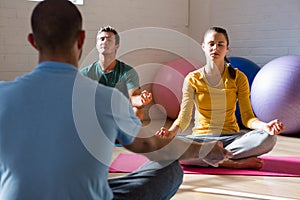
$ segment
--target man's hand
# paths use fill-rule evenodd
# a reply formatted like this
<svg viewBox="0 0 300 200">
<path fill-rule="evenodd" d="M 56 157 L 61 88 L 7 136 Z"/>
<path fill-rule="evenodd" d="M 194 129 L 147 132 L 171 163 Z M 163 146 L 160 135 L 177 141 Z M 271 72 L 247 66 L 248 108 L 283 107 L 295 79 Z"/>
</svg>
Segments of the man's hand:
<svg viewBox="0 0 300 200">
<path fill-rule="evenodd" d="M 146 90 L 143 90 L 140 95 L 141 99 L 141 102 L 142 106 L 145 106 L 149 104 L 152 100 L 152 93 L 150 93 Z"/>
</svg>

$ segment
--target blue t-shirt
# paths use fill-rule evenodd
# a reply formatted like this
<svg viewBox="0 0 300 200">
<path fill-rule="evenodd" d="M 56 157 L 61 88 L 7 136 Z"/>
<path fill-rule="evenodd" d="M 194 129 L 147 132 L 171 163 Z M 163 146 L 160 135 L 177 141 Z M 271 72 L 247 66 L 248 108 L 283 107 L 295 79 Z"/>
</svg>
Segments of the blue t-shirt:
<svg viewBox="0 0 300 200">
<path fill-rule="evenodd" d="M 129 97 L 128 92 L 128 90 L 134 88 L 138 88 L 140 87 L 138 74 L 134 68 L 118 60 L 116 60 L 116 64 L 113 70 L 109 72 L 103 72 L 100 66 L 100 65 L 99 61 L 97 61 L 88 66 L 87 66 L 80 70 L 81 73 L 86 76 L 92 79 L 97 81 L 102 84 L 107 86 L 114 87 L 120 90 L 127 98 Z"/>
<path fill-rule="evenodd" d="M 99 84 L 81 75 L 74 66 L 65 63 L 53 62 L 43 62 L 32 72 L 10 82 L 0 82 L 0 199 L 81 199 L 112 199 L 113 196 L 107 181 L 108 169 L 116 137 L 124 144 L 132 143 L 141 126 L 141 122 L 135 115 L 129 102 L 125 96 L 117 90 Z"/>
</svg>

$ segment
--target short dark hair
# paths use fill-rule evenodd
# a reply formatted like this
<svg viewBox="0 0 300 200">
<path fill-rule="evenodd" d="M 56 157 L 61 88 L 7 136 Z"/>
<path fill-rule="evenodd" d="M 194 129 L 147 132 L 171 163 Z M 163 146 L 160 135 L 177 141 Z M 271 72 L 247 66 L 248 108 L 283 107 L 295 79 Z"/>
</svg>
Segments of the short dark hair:
<svg viewBox="0 0 300 200">
<path fill-rule="evenodd" d="M 120 42 L 120 37 L 118 33 L 115 28 L 114 28 L 111 26 L 104 26 L 100 28 L 97 34 L 97 39 L 99 39 L 98 37 L 100 33 L 105 32 L 112 32 L 114 34 L 115 38 L 116 45 L 117 44 L 121 43 Z"/>
<path fill-rule="evenodd" d="M 31 18 L 31 22 L 32 30 L 35 40 L 40 51 L 44 51 L 42 50 L 45 49 L 52 51 L 65 51 L 70 49 L 76 40 L 78 35 L 82 29 L 82 17 L 79 11 L 75 5 L 68 0 L 44 0 L 37 5 L 34 9 Z"/>
</svg>

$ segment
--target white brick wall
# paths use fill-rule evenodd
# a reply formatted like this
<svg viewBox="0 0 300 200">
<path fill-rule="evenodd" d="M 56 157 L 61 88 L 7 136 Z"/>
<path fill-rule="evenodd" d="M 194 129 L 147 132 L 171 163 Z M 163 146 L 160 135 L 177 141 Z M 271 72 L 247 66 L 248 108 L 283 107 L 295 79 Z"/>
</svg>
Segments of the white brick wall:
<svg viewBox="0 0 300 200">
<path fill-rule="evenodd" d="M 188 20 L 188 1 L 184 0 L 154 0 L 150 1 L 140 0 L 108 0 L 104 1 L 94 0 L 87 0 L 85 6 L 78 7 L 82 10 L 84 21 L 84 26 L 87 32 L 87 39 L 82 59 L 80 63 L 82 65 L 88 64 L 84 60 L 89 53 L 95 48 L 95 40 L 96 34 L 100 26 L 111 25 L 115 27 L 121 35 L 121 48 L 128 46 L 124 43 L 132 43 L 141 42 L 138 37 L 134 40 L 128 41 L 127 38 L 122 37 L 123 33 L 132 29 L 144 27 L 160 27 L 172 29 L 185 33 L 188 33 L 188 27 L 186 27 Z M 136 66 L 155 62 L 160 63 L 164 63 L 174 58 L 174 55 L 167 54 L 153 50 L 145 49 L 143 50 L 133 51 L 126 54 L 119 55 L 121 59 L 132 66 Z M 175 41 L 173 45 L 179 45 Z M 166 42 L 162 39 L 161 43 Z"/>
<path fill-rule="evenodd" d="M 108 25 L 113 25 L 120 32 L 133 28 L 149 26 L 158 27 L 164 27 L 180 31 L 186 33 L 188 30 L 186 26 L 187 22 L 187 1 L 177 0 L 154 0 L 150 1 L 132 0 L 85 0 L 84 5 L 77 7 L 82 11 L 84 27 L 87 36 L 82 58 L 88 55 L 95 48 L 95 39 L 97 31 L 101 26 Z M 29 2 L 25 0 L 0 0 L 0 80 L 10 80 L 20 75 L 30 71 L 34 68 L 37 62 L 37 52 L 31 47 L 27 41 L 27 35 L 30 30 L 30 16 L 33 8 L 38 2 Z M 142 59 L 154 61 L 157 56 L 145 53 L 138 57 L 129 60 L 124 56 L 125 61 L 132 65 L 139 64 L 145 64 Z M 160 56 L 158 62 L 166 62 L 170 59 L 167 55 L 166 59 Z M 132 56 L 128 56 L 130 59 Z"/>
<path fill-rule="evenodd" d="M 229 55 L 245 57 L 255 62 L 261 67 L 274 58 L 286 55 L 300 55 L 300 0 L 225 0 L 211 0 L 211 6 L 208 18 L 210 22 L 209 25 L 217 25 L 225 27 L 229 33 L 231 50 Z"/>
<path fill-rule="evenodd" d="M 276 57 L 287 55 L 300 55 L 300 1 L 296 0 L 182 0 L 153 0 L 149 1 L 143 0 L 85 0 L 85 4 L 79 7 L 83 15 L 84 21 L 84 27 L 87 32 L 87 37 L 83 54 L 83 58 L 89 54 L 93 49 L 95 45 L 95 37 L 98 27 L 109 24 L 115 26 L 119 32 L 126 31 L 133 28 L 152 26 L 173 29 L 189 35 L 199 42 L 202 42 L 203 33 L 209 26 L 216 25 L 225 27 L 229 33 L 231 50 L 229 56 L 238 56 L 245 57 L 253 61 L 262 67 L 265 64 Z M 25 0 L 0 0 L 0 80 L 10 80 L 33 69 L 37 62 L 37 52 L 31 47 L 27 41 L 27 35 L 30 30 L 30 14 L 37 2 L 29 2 Z M 146 50 L 123 55 L 122 59 L 134 66 L 150 63 L 164 63 L 176 57 L 171 53 L 146 49 Z M 186 45 L 175 42 L 174 47 L 179 47 Z M 187 6 L 190 1 L 190 10 Z M 202 58 L 203 54 L 198 56 Z"/>
<path fill-rule="evenodd" d="M 35 3 L 18 0 L 1 0 L 0 3 L 0 80 L 10 80 L 14 78 L 27 72 L 32 70 L 37 61 L 36 52 L 29 45 L 27 41 L 27 34 L 29 33 L 30 21 L 30 14 L 33 7 Z"/>
</svg>

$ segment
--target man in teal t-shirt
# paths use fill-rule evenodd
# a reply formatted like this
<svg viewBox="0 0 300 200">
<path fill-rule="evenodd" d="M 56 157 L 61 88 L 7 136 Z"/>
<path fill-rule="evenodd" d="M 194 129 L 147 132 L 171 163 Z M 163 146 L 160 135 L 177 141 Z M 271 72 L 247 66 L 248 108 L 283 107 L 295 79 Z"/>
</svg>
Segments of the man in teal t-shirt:
<svg viewBox="0 0 300 200">
<path fill-rule="evenodd" d="M 102 71 L 99 61 L 97 61 L 90 65 L 82 69 L 81 72 L 84 75 L 89 77 L 94 80 L 98 81 L 98 82 L 107 86 L 114 87 L 118 89 L 128 98 L 129 98 L 129 94 L 128 90 L 139 88 L 139 80 L 137 72 L 130 66 L 121 61 L 117 60 L 113 71 L 107 72 Z"/>
<path fill-rule="evenodd" d="M 87 66 L 80 70 L 82 74 L 92 79 L 97 81 L 102 84 L 119 89 L 130 101 L 137 116 L 142 120 L 144 115 L 143 107 L 148 104 L 149 104 L 152 99 L 152 94 L 147 92 L 146 90 L 142 91 L 140 90 L 139 79 L 138 75 L 134 68 L 116 59 L 116 52 L 119 47 L 120 39 L 119 35 L 113 27 L 109 26 L 101 27 L 96 38 L 96 46 L 99 53 L 99 60 L 88 66 Z"/>
</svg>

